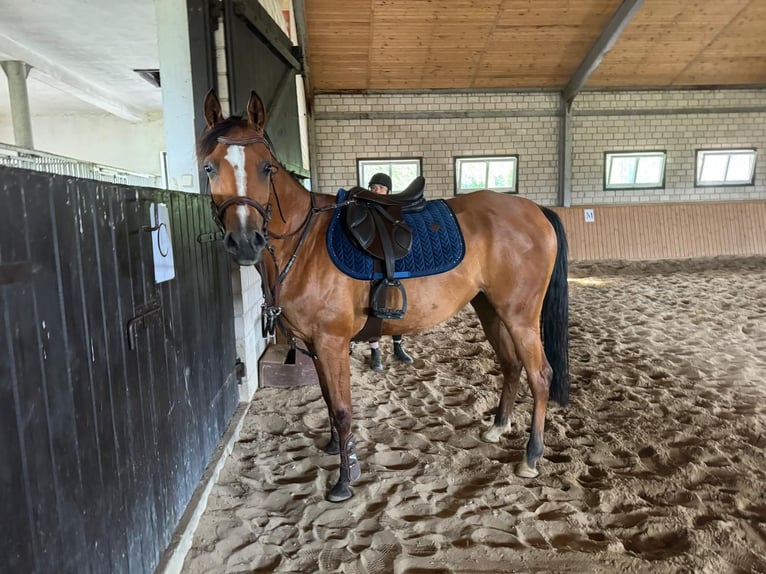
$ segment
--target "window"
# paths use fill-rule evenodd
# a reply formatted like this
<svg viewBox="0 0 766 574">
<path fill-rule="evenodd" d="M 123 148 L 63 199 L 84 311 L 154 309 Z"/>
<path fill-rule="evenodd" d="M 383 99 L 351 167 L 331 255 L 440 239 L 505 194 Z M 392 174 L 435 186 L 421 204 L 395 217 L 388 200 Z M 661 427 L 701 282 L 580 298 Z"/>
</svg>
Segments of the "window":
<svg viewBox="0 0 766 574">
<path fill-rule="evenodd" d="M 363 159 L 357 160 L 358 176 L 358 186 L 367 187 L 369 181 L 374 174 L 380 172 L 385 173 L 391 177 L 393 187 L 391 192 L 396 193 L 405 189 L 417 176 L 421 175 L 421 158 L 384 159 Z"/>
<path fill-rule="evenodd" d="M 733 149 L 731 150 L 696 150 L 696 171 L 695 186 L 754 185 L 754 172 L 756 160 L 756 149 Z"/>
<path fill-rule="evenodd" d="M 662 151 L 649 151 L 645 152 L 605 152 L 604 190 L 622 189 L 647 189 L 664 187 L 664 173 L 666 153 Z"/>
<path fill-rule="evenodd" d="M 518 155 L 508 156 L 462 157 L 455 159 L 456 194 L 469 193 L 473 191 L 484 189 L 491 189 L 498 192 L 517 193 L 518 173 Z"/>
</svg>

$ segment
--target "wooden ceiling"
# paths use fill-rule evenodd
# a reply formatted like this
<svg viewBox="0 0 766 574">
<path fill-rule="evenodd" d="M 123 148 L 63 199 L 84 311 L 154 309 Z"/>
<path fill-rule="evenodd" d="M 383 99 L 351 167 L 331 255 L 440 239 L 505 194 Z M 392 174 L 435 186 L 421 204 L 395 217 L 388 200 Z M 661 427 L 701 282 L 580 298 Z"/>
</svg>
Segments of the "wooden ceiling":
<svg viewBox="0 0 766 574">
<path fill-rule="evenodd" d="M 383 90 L 564 88 L 621 3 L 619 0 L 305 0 L 306 49 L 310 92 Z M 613 88 L 766 85 L 766 0 L 645 0 L 587 82 L 585 88 Z"/>
</svg>

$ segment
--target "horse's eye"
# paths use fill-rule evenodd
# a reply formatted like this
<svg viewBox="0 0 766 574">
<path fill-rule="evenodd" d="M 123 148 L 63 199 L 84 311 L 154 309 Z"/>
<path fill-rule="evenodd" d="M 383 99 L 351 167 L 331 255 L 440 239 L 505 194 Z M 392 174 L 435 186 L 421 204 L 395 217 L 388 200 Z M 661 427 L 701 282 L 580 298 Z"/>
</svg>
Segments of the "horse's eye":
<svg viewBox="0 0 766 574">
<path fill-rule="evenodd" d="M 209 175 L 213 174 L 215 170 L 214 169 L 212 165 L 208 164 L 204 164 L 203 168 L 205 172 Z"/>
<path fill-rule="evenodd" d="M 267 163 L 264 167 L 264 172 L 268 175 L 269 175 L 273 174 L 275 170 L 273 165 L 269 163 Z"/>
</svg>

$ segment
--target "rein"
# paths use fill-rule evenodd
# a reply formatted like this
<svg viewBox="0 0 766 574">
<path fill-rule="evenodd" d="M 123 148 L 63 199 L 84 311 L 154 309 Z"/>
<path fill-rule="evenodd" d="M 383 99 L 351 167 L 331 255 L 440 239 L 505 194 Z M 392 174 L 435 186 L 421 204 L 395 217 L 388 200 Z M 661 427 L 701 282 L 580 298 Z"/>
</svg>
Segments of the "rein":
<svg viewBox="0 0 766 574">
<path fill-rule="evenodd" d="M 270 233 L 268 229 L 272 213 L 272 202 L 268 202 L 265 208 L 258 202 L 246 196 L 231 197 L 217 206 L 213 203 L 213 216 L 220 229 L 224 229 L 223 216 L 226 209 L 233 205 L 243 205 L 254 208 L 261 216 L 263 220 L 262 230 L 266 243 L 265 248 L 269 253 L 274 264 L 275 281 L 273 288 L 269 284 L 265 260 L 262 256 L 257 268 L 262 280 L 262 287 L 264 296 L 262 334 L 266 338 L 274 338 L 277 326 L 288 339 L 291 350 L 295 349 L 295 337 L 287 330 L 279 319 L 283 308 L 279 304 L 281 287 L 298 256 L 299 251 L 304 244 L 316 215 L 322 212 L 333 211 L 356 201 L 352 200 L 323 207 L 316 207 L 315 192 L 309 190 L 310 206 L 301 224 L 293 231 L 284 234 Z M 300 232 L 301 235 L 290 257 L 280 272 L 277 255 L 270 238 L 282 240 L 291 238 Z M 220 136 L 216 139 L 220 144 L 245 146 L 259 143 L 265 145 L 274 159 L 276 159 L 270 140 L 256 134 L 248 137 L 234 138 Z M 269 174 L 270 195 L 274 195 L 281 218 L 286 223 L 273 177 L 274 169 Z M 315 359 L 315 354 L 298 349 Z"/>
</svg>

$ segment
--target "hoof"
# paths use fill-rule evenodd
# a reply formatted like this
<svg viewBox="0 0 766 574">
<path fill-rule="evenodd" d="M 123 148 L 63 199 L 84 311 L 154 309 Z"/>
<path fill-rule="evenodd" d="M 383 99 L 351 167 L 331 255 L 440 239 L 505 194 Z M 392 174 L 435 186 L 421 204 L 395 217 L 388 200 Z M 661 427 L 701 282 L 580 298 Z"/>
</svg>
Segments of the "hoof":
<svg viewBox="0 0 766 574">
<path fill-rule="evenodd" d="M 326 454 L 334 455 L 339 454 L 340 450 L 339 443 L 336 439 L 332 438 L 323 449 Z"/>
<path fill-rule="evenodd" d="M 526 461 L 522 461 L 516 468 L 516 475 L 523 478 L 536 478 L 540 473 L 534 468 L 529 466 Z"/>
<path fill-rule="evenodd" d="M 348 483 L 342 483 L 339 481 L 330 491 L 327 495 L 326 499 L 331 502 L 341 502 L 347 500 L 353 496 L 353 494 L 350 488 Z"/>
<path fill-rule="evenodd" d="M 481 434 L 481 440 L 485 442 L 492 443 L 497 443 L 508 428 L 509 425 L 505 426 L 494 426 L 494 425 L 488 429 Z"/>
</svg>

